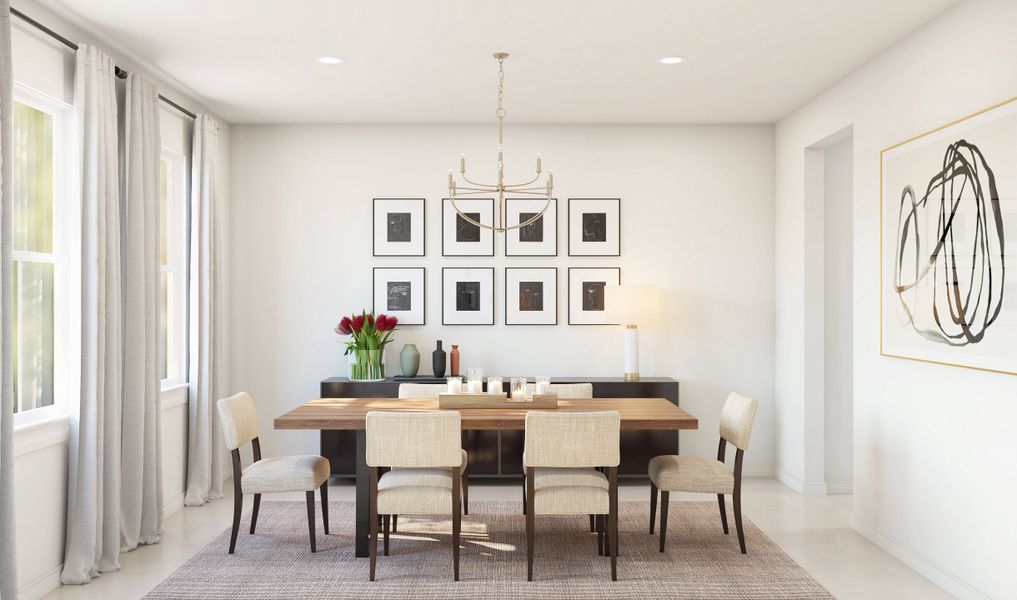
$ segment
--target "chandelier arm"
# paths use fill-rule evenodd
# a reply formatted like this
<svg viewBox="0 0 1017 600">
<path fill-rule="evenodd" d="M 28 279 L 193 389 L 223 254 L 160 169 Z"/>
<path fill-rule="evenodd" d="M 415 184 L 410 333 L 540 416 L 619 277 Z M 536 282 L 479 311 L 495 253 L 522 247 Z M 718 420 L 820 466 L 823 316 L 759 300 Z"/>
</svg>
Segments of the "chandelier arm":
<svg viewBox="0 0 1017 600">
<path fill-rule="evenodd" d="M 469 223 L 480 228 L 487 229 L 497 232 L 505 232 L 523 227 L 533 223 L 543 216 L 549 207 L 552 199 L 550 195 L 546 196 L 547 200 L 543 208 L 533 217 L 524 222 L 511 226 L 504 226 L 498 227 L 481 223 L 462 212 L 456 204 L 454 194 L 450 198 L 452 207 L 460 217 Z"/>
<path fill-rule="evenodd" d="M 506 186 L 505 188 L 505 192 L 527 191 L 536 191 L 547 192 L 547 186 L 520 187 L 514 187 Z"/>
<path fill-rule="evenodd" d="M 540 192 L 536 191 L 520 190 L 511 190 L 511 194 L 519 194 L 540 197 L 547 197 L 548 195 L 546 189 Z"/>
<path fill-rule="evenodd" d="M 457 187 L 456 190 L 464 190 L 472 192 L 477 192 L 491 194 L 495 194 L 499 191 L 497 187 L 482 187 L 478 188 L 466 187 Z"/>
<path fill-rule="evenodd" d="M 461 172 L 461 177 L 462 175 L 463 180 L 472 185 L 480 187 L 484 187 L 497 188 L 497 184 L 486 184 L 473 181 L 466 176 L 465 172 Z"/>
<path fill-rule="evenodd" d="M 542 173 L 538 171 L 534 178 L 528 181 L 516 184 L 505 185 L 506 189 L 507 188 L 523 186 L 529 185 L 536 182 L 540 177 Z"/>
</svg>

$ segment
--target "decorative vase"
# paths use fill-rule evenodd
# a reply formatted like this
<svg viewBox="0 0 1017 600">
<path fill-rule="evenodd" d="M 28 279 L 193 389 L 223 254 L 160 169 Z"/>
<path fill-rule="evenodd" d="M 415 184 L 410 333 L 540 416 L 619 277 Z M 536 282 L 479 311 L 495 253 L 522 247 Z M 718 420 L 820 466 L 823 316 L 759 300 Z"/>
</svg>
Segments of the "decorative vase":
<svg viewBox="0 0 1017 600">
<path fill-rule="evenodd" d="M 446 369 L 446 353 L 442 348 L 442 341 L 438 339 L 436 349 L 432 354 L 432 368 L 434 377 L 439 378 L 444 377 Z"/>
<path fill-rule="evenodd" d="M 353 381 L 381 381 L 385 379 L 385 354 L 383 350 L 365 350 L 355 350 L 350 354 L 349 367 L 349 379 Z"/>
<path fill-rule="evenodd" d="M 456 377 L 460 375 L 460 354 L 458 349 L 458 345 L 453 344 L 452 349 L 450 353 L 450 374 L 452 377 Z"/>
<path fill-rule="evenodd" d="M 400 354 L 400 363 L 403 376 L 413 377 L 417 375 L 419 368 L 420 357 L 419 352 L 414 344 L 405 344 Z"/>
</svg>

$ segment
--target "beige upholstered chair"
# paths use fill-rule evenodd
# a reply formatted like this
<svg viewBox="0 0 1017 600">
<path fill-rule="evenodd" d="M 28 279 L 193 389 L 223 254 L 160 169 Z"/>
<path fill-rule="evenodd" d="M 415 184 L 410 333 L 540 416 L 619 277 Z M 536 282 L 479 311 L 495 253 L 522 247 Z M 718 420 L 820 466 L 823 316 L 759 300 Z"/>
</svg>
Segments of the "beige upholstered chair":
<svg viewBox="0 0 1017 600">
<path fill-rule="evenodd" d="M 397 396 L 401 399 L 412 398 L 430 398 L 437 399 L 440 394 L 444 393 L 447 389 L 446 384 L 424 384 L 400 383 Z M 469 515 L 469 491 L 468 468 L 468 454 L 466 450 L 462 450 L 462 463 L 460 468 L 460 472 L 462 476 L 462 494 L 464 514 Z M 398 515 L 393 515 L 393 531 L 396 531 Z"/>
<path fill-rule="evenodd" d="M 697 492 L 717 494 L 724 534 L 729 534 L 724 496 L 732 493 L 735 522 L 741 553 L 746 553 L 741 514 L 741 487 L 743 456 L 748 445 L 757 409 L 757 401 L 732 392 L 724 404 L 720 418 L 720 439 L 717 461 L 701 457 L 672 455 L 658 456 L 650 460 L 648 469 L 651 485 L 650 534 L 654 532 L 658 489 L 661 493 L 659 552 L 664 552 L 669 501 L 669 492 Z M 727 443 L 731 443 L 737 449 L 733 473 L 727 469 L 724 463 Z"/>
<path fill-rule="evenodd" d="M 251 396 L 243 392 L 219 401 L 217 405 L 226 445 L 232 455 L 234 490 L 234 511 L 229 553 L 234 554 L 239 528 L 244 494 L 254 494 L 250 533 L 254 535 L 262 493 L 305 491 L 306 497 L 311 551 L 316 552 L 316 542 L 314 518 L 314 489 L 320 489 L 322 516 L 325 534 L 329 534 L 327 486 L 330 469 L 329 461 L 321 456 L 305 455 L 288 456 L 262 459 L 256 413 Z M 246 468 L 241 468 L 239 448 L 249 442 L 253 445 L 253 463 Z"/>
<path fill-rule="evenodd" d="M 389 542 L 387 516 L 398 514 L 451 514 L 453 525 L 453 569 L 454 581 L 459 579 L 459 541 L 461 522 L 460 489 L 461 480 L 460 469 L 462 459 L 461 440 L 461 418 L 459 412 L 369 412 L 366 416 L 366 460 L 370 473 L 370 523 L 376 523 L 379 514 L 385 515 L 384 543 L 387 556 Z M 375 579 L 378 530 L 371 526 L 370 563 L 370 581 Z M 381 468 L 391 469 L 380 475 Z"/>
<path fill-rule="evenodd" d="M 617 469 L 620 459 L 620 415 L 617 411 L 581 413 L 576 412 L 530 411 L 526 415 L 524 461 L 529 509 L 526 516 L 527 532 L 527 578 L 532 582 L 535 535 L 535 514 L 596 514 L 598 537 L 598 552 L 610 554 L 612 581 L 617 579 L 618 516 Z M 607 468 L 607 475 L 601 472 L 598 468 Z"/>
</svg>

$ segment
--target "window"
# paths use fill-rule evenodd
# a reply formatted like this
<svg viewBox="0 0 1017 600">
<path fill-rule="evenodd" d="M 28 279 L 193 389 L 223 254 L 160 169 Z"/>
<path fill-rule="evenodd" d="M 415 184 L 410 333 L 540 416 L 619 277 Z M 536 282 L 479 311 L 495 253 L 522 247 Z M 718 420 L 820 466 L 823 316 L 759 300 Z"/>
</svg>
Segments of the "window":
<svg viewBox="0 0 1017 600">
<path fill-rule="evenodd" d="M 20 96 L 14 104 L 13 119 L 12 237 L 13 251 L 13 350 L 15 413 L 22 413 L 54 405 L 58 386 L 56 375 L 58 314 L 57 305 L 60 298 L 60 260 L 58 236 L 54 235 L 58 224 L 55 218 L 59 206 L 56 174 L 60 167 L 58 144 L 62 112 L 40 103 L 32 103 Z"/>
<path fill-rule="evenodd" d="M 187 213 L 186 190 L 186 161 L 183 155 L 163 147 L 160 169 L 161 173 L 160 198 L 160 258 L 162 283 L 160 305 L 160 361 L 161 377 L 164 386 L 183 382 L 186 356 L 184 347 L 186 320 L 185 316 L 186 272 L 186 217 Z"/>
</svg>

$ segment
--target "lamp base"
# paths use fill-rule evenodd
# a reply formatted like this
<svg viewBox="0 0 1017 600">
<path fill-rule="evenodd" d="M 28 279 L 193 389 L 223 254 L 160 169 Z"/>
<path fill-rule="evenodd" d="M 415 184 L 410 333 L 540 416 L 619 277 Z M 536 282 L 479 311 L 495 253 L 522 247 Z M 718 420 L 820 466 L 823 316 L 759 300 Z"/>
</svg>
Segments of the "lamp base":
<svg viewBox="0 0 1017 600">
<path fill-rule="evenodd" d="M 640 377 L 638 372 L 633 373 L 624 373 L 624 381 L 629 382 L 639 381 Z"/>
</svg>

